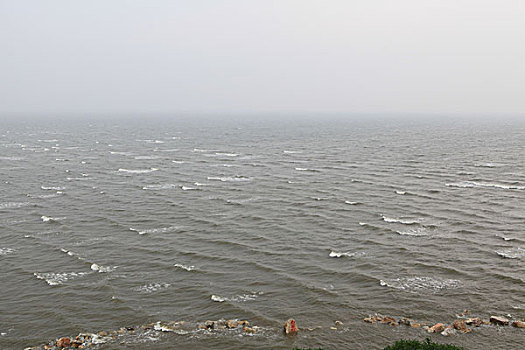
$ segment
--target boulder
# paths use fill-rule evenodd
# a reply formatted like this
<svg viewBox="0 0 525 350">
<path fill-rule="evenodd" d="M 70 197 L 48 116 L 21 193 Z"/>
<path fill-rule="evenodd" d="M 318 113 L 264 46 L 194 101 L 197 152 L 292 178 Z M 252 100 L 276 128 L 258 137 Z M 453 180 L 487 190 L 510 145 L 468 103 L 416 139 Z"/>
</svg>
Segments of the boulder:
<svg viewBox="0 0 525 350">
<path fill-rule="evenodd" d="M 207 320 L 209 321 L 205 321 L 204 325 L 205 325 L 207 329 L 214 329 L 215 325 L 215 322 L 213 321 Z"/>
<path fill-rule="evenodd" d="M 410 323 L 410 327 L 415 328 L 419 328 L 422 326 L 418 323 L 412 322 Z"/>
<path fill-rule="evenodd" d="M 256 327 L 252 328 L 245 326 L 244 328 L 243 326 L 243 331 L 247 333 L 254 334 L 257 332 L 256 328 L 254 328 Z"/>
<path fill-rule="evenodd" d="M 240 325 L 245 326 L 249 326 L 249 322 L 246 320 L 240 320 L 242 321 L 238 321 Z"/>
<path fill-rule="evenodd" d="M 454 334 L 455 331 L 453 326 L 447 326 L 441 333 L 441 335 L 446 336 L 448 336 Z"/>
<path fill-rule="evenodd" d="M 403 325 L 410 326 L 414 321 L 408 318 L 404 317 L 397 322 L 401 325 Z"/>
<path fill-rule="evenodd" d="M 56 343 L 56 347 L 61 348 L 65 348 L 70 347 L 71 343 L 71 342 L 70 338 L 63 337 L 63 338 L 58 339 Z"/>
<path fill-rule="evenodd" d="M 344 323 L 338 320 L 337 320 L 335 321 L 334 322 L 335 326 L 342 326 L 343 324 Z"/>
<path fill-rule="evenodd" d="M 391 317 L 387 316 L 386 316 L 382 318 L 380 322 L 384 324 L 388 324 L 393 326 L 397 325 L 397 323 L 395 319 Z"/>
<path fill-rule="evenodd" d="M 239 322 L 235 320 L 228 320 L 226 323 L 226 327 L 230 329 L 236 328 L 239 327 Z"/>
<path fill-rule="evenodd" d="M 457 329 L 458 330 L 463 330 L 467 329 L 465 321 L 463 319 L 459 319 L 453 322 L 453 328 Z"/>
<path fill-rule="evenodd" d="M 499 325 L 505 326 L 509 324 L 509 320 L 507 318 L 498 316 L 491 316 L 490 318 L 490 322 L 494 324 Z"/>
<path fill-rule="evenodd" d="M 104 331 L 100 331 L 96 334 L 102 337 L 104 337 L 108 336 L 108 332 Z"/>
<path fill-rule="evenodd" d="M 426 330 L 430 333 L 436 333 L 441 332 L 445 330 L 445 325 L 442 323 L 438 323 L 433 326 L 427 329 L 429 330 Z"/>
<path fill-rule="evenodd" d="M 514 321 L 513 323 L 512 321 L 512 326 L 515 327 L 525 329 L 525 322 L 523 321 Z"/>
<path fill-rule="evenodd" d="M 296 322 L 293 318 L 291 318 L 287 320 L 284 325 L 284 333 L 287 334 L 297 334 L 298 330 L 298 328 Z"/>
<path fill-rule="evenodd" d="M 471 325 L 477 327 L 478 327 L 483 324 L 483 321 L 478 317 L 474 318 L 470 318 L 466 320 L 465 319 L 465 323 L 468 325 Z"/>
</svg>

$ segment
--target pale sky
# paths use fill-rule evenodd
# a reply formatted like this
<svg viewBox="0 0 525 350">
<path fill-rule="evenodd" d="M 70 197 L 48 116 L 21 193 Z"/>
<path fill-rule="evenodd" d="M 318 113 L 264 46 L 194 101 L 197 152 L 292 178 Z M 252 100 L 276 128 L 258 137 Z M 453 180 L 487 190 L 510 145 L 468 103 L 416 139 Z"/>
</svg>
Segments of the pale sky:
<svg viewBox="0 0 525 350">
<path fill-rule="evenodd" d="M 195 112 L 329 112 L 494 113 L 525 113 L 525 0 L 321 0 L 185 0 L 85 0 L 0 0 L 0 113 Z"/>
</svg>

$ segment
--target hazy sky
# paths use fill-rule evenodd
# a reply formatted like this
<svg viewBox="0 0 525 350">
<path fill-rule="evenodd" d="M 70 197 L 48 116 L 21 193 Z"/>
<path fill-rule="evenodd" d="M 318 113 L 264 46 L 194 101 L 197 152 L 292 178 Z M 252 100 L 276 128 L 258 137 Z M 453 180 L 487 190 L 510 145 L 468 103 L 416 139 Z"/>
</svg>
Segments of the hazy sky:
<svg viewBox="0 0 525 350">
<path fill-rule="evenodd" d="M 90 0 L 82 1 L 62 0 L 0 0 L 0 112 L 193 112 L 264 111 L 392 112 L 525 113 L 525 0 L 500 0 L 322 0 L 184 0 Z"/>
</svg>

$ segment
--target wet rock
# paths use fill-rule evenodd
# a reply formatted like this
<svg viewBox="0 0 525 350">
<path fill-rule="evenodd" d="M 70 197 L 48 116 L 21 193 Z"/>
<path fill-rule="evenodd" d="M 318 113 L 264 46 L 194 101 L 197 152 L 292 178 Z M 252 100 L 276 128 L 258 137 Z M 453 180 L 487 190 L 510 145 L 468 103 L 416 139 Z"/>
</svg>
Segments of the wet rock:
<svg viewBox="0 0 525 350">
<path fill-rule="evenodd" d="M 470 318 L 466 320 L 465 319 L 465 323 L 468 325 L 471 325 L 477 327 L 478 327 L 483 324 L 483 321 L 478 317 L 474 318 Z"/>
<path fill-rule="evenodd" d="M 63 337 L 56 341 L 56 347 L 61 348 L 66 348 L 70 346 L 71 344 L 71 342 L 70 338 Z"/>
<path fill-rule="evenodd" d="M 52 349 L 56 348 L 55 347 L 47 344 L 43 346 L 44 350 Z"/>
<path fill-rule="evenodd" d="M 246 320 L 240 320 L 242 321 L 238 321 L 240 325 L 245 326 L 249 326 L 249 322 Z"/>
<path fill-rule="evenodd" d="M 255 327 L 249 327 L 245 326 L 244 328 L 243 326 L 243 331 L 247 333 L 254 334 L 258 331 L 257 330 Z"/>
<path fill-rule="evenodd" d="M 284 327 L 284 333 L 292 335 L 293 334 L 297 334 L 298 330 L 298 328 L 296 322 L 293 318 L 291 318 L 285 322 Z"/>
<path fill-rule="evenodd" d="M 334 322 L 335 326 L 342 326 L 343 324 L 344 323 L 338 320 L 337 320 L 335 321 Z"/>
<path fill-rule="evenodd" d="M 215 325 L 215 322 L 213 321 L 208 320 L 207 322 L 206 320 L 204 324 L 207 329 L 214 329 Z"/>
<path fill-rule="evenodd" d="M 445 330 L 445 325 L 442 323 L 438 323 L 433 326 L 427 329 L 429 330 L 426 330 L 430 333 L 436 333 L 441 332 Z"/>
<path fill-rule="evenodd" d="M 206 325 L 204 324 L 199 324 L 198 327 L 198 329 L 205 330 L 207 330 L 208 329 Z"/>
<path fill-rule="evenodd" d="M 376 321 L 371 317 L 367 317 L 369 318 L 364 318 L 364 322 L 371 323 L 375 323 Z"/>
<path fill-rule="evenodd" d="M 230 329 L 236 328 L 239 327 L 239 322 L 235 320 L 228 320 L 226 323 L 226 327 Z"/>
<path fill-rule="evenodd" d="M 71 346 L 74 348 L 80 348 L 81 345 L 82 347 L 83 343 L 84 342 L 77 340 L 76 340 L 72 342 Z"/>
<path fill-rule="evenodd" d="M 509 324 L 509 320 L 507 318 L 498 316 L 491 316 L 490 318 L 490 322 L 494 324 L 499 325 L 505 326 Z"/>
<path fill-rule="evenodd" d="M 441 333 L 441 335 L 446 336 L 447 336 L 451 335 L 455 333 L 454 327 L 452 326 L 447 326 Z"/>
<path fill-rule="evenodd" d="M 96 334 L 99 335 L 101 337 L 105 337 L 109 335 L 108 332 L 104 331 L 100 331 Z"/>
<path fill-rule="evenodd" d="M 398 324 L 394 318 L 388 316 L 384 316 L 380 321 L 380 323 L 384 324 L 388 324 L 392 326 L 397 326 Z"/>
<path fill-rule="evenodd" d="M 512 326 L 515 327 L 525 329 L 525 322 L 523 321 L 514 321 L 513 323 L 512 321 Z"/>
<path fill-rule="evenodd" d="M 457 329 L 458 330 L 465 330 L 467 328 L 466 325 L 465 321 L 463 319 L 459 319 L 453 322 L 453 328 Z"/>
<path fill-rule="evenodd" d="M 401 325 L 403 325 L 410 326 L 414 321 L 414 320 L 404 317 L 397 322 Z"/>
<path fill-rule="evenodd" d="M 337 330 L 337 328 L 332 326 L 332 327 L 329 328 L 332 330 Z"/>
<path fill-rule="evenodd" d="M 410 327 L 415 328 L 419 328 L 422 326 L 418 323 L 412 322 L 410 323 Z"/>
</svg>

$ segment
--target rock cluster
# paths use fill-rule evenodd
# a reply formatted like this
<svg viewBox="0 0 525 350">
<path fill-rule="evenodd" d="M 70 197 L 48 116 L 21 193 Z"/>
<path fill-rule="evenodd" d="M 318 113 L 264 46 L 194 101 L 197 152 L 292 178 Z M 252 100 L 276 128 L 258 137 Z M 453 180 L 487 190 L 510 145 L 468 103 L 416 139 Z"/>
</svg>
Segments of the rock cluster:
<svg viewBox="0 0 525 350">
<path fill-rule="evenodd" d="M 296 322 L 293 318 L 291 318 L 285 322 L 284 327 L 284 333 L 288 335 L 293 335 L 298 333 L 298 328 Z"/>
<path fill-rule="evenodd" d="M 445 336 L 457 333 L 469 333 L 473 329 L 466 326 L 477 327 L 484 325 L 495 325 L 506 326 L 510 324 L 510 322 L 507 318 L 499 316 L 491 316 L 489 320 L 484 320 L 478 317 L 470 318 L 460 318 L 470 314 L 470 311 L 466 310 L 462 314 L 458 315 L 458 319 L 451 324 L 440 323 L 436 323 L 432 325 L 427 325 L 423 323 L 418 323 L 411 319 L 404 317 L 396 320 L 395 318 L 388 316 L 375 315 L 370 317 L 364 318 L 364 321 L 368 323 L 376 323 L 387 324 L 393 326 L 402 325 L 409 326 L 413 328 L 421 328 L 430 333 L 439 333 Z M 513 327 L 525 329 L 525 319 L 511 322 Z"/>
</svg>

